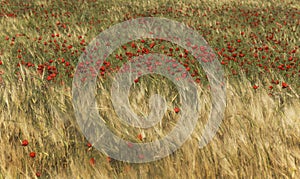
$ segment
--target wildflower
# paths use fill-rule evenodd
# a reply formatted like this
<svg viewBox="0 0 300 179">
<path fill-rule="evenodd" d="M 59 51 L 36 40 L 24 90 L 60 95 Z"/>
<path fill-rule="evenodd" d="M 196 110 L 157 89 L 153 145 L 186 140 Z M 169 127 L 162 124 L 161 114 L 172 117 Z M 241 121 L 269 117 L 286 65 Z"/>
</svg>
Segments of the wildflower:
<svg viewBox="0 0 300 179">
<path fill-rule="evenodd" d="M 29 144 L 28 140 L 23 140 L 22 142 L 22 146 L 27 146 Z"/>
<path fill-rule="evenodd" d="M 288 86 L 288 84 L 284 82 L 282 82 L 282 88 L 287 88 Z"/>
<path fill-rule="evenodd" d="M 141 133 L 139 134 L 138 135 L 138 139 L 142 141 L 143 139 L 143 137 Z"/>
<path fill-rule="evenodd" d="M 91 158 L 89 161 L 90 165 L 92 165 L 92 167 L 95 163 L 95 158 Z"/>
<path fill-rule="evenodd" d="M 32 158 L 34 158 L 36 155 L 36 153 L 34 152 L 30 152 L 29 156 Z"/>
<path fill-rule="evenodd" d="M 90 147 L 88 148 L 92 147 L 92 144 L 91 143 L 87 143 L 87 147 Z"/>
<path fill-rule="evenodd" d="M 107 162 L 111 162 L 112 159 L 108 156 L 107 158 Z"/>
<path fill-rule="evenodd" d="M 41 173 L 40 172 L 36 172 L 36 177 L 40 177 L 41 175 Z"/>
</svg>

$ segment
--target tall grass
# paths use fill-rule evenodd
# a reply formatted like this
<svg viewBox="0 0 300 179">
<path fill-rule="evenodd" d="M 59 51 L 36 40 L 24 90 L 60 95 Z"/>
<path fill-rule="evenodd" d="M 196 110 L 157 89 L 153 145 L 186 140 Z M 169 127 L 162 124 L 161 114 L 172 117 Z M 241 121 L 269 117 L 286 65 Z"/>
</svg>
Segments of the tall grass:
<svg viewBox="0 0 300 179">
<path fill-rule="evenodd" d="M 17 63 L 21 60 L 38 64 L 47 62 L 51 59 L 65 58 L 74 68 L 83 46 L 79 44 L 78 36 L 82 36 L 88 42 L 99 33 L 113 24 L 123 21 L 127 14 L 132 17 L 141 13 L 151 15 L 150 9 L 164 9 L 165 6 L 180 9 L 185 13 L 190 13 L 189 7 L 197 7 L 201 9 L 201 13 L 210 13 L 206 8 L 214 9 L 220 7 L 224 4 L 236 7 L 238 3 L 234 1 L 190 1 L 186 2 L 122 1 L 113 0 L 108 2 L 77 1 L 73 7 L 69 1 L 42 1 L 28 2 L 30 8 L 35 8 L 39 14 L 51 7 L 53 12 L 71 12 L 70 17 L 64 17 L 44 19 L 34 18 L 29 10 L 18 11 L 16 18 L 0 17 L 0 51 L 1 55 L 0 76 L 0 147 L 0 178 L 33 178 L 40 174 L 42 178 L 204 178 L 297 178 L 300 174 L 300 121 L 299 78 L 295 77 L 288 79 L 281 74 L 276 72 L 265 76 L 241 73 L 237 76 L 231 76 L 231 68 L 226 68 L 227 80 L 226 88 L 227 100 L 227 105 L 224 119 L 217 134 L 209 144 L 203 149 L 198 149 L 198 143 L 210 112 L 210 91 L 200 85 L 198 85 L 200 114 L 197 125 L 191 136 L 180 149 L 166 158 L 153 162 L 141 164 L 134 164 L 114 160 L 92 147 L 87 146 L 88 142 L 82 133 L 75 119 L 72 102 L 71 78 L 67 74 L 55 82 L 46 80 L 46 70 L 41 76 L 37 73 L 35 68 L 28 68 L 23 65 L 17 68 Z M 100 114 L 107 120 L 107 126 L 118 136 L 135 142 L 147 142 L 164 136 L 174 127 L 179 117 L 173 110 L 175 106 L 180 104 L 178 93 L 172 83 L 164 78 L 155 75 L 141 78 L 138 83 L 133 85 L 130 92 L 130 100 L 133 110 L 138 114 L 149 112 L 147 99 L 154 93 L 160 93 L 166 96 L 168 109 L 161 124 L 146 130 L 130 128 L 121 123 L 115 113 L 110 101 L 110 95 L 99 78 L 97 102 Z M 52 51 L 49 46 L 41 45 L 45 41 L 50 40 L 53 33 L 58 33 L 62 39 L 67 39 L 79 52 L 73 55 L 69 53 Z M 251 9 L 259 7 L 273 7 L 277 2 L 288 8 L 300 8 L 296 3 L 277 1 L 253 1 L 241 1 L 242 6 Z M 176 15 L 166 12 L 163 16 L 194 25 L 198 22 L 195 16 Z M 274 93 L 265 87 L 272 84 L 270 76 L 281 81 L 289 80 L 290 89 L 283 89 L 280 85 L 274 86 Z M 298 29 L 300 25 L 292 25 L 286 29 L 286 39 L 290 39 L 290 47 L 297 46 L 297 34 L 290 31 L 294 27 Z M 211 14 L 208 19 L 203 19 L 203 24 L 207 24 L 222 21 L 222 17 Z M 16 9 L 20 10 L 23 5 L 10 5 L 2 2 L 4 11 L 12 12 Z M 91 24 L 96 28 L 89 28 L 88 23 L 92 14 L 100 20 L 101 24 Z M 208 39 L 214 36 L 206 35 L 211 46 L 221 48 L 223 42 Z M 25 36 L 17 37 L 15 43 L 11 46 L 11 37 L 23 32 Z M 68 24 L 66 29 L 56 25 L 57 21 Z M 25 52 L 22 59 L 18 59 L 18 48 Z M 26 147 L 21 145 L 25 138 L 30 142 Z M 233 35 L 229 35 L 226 31 L 221 31 L 221 36 L 225 34 L 236 40 Z M 258 90 L 253 90 L 253 82 L 259 86 Z M 30 152 L 36 152 L 34 159 L 29 156 Z M 137 136 L 142 133 L 144 137 L 142 141 Z M 240 32 L 243 28 L 239 27 L 233 32 Z M 41 42 L 37 43 L 39 36 L 44 37 Z M 252 30 L 248 27 L 245 31 L 250 34 Z M 59 70 L 64 72 L 64 68 L 58 65 Z M 262 31 L 270 26 L 264 26 Z M 84 25 L 76 24 L 81 21 Z M 7 35 L 10 39 L 4 40 Z M 92 157 L 96 162 L 91 161 Z"/>
</svg>

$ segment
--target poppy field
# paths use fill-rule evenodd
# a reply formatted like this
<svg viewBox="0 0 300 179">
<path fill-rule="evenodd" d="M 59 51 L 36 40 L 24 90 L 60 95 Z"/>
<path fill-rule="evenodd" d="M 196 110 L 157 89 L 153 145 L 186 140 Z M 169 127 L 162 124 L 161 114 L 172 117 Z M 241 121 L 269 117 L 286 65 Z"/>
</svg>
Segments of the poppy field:
<svg viewBox="0 0 300 179">
<path fill-rule="evenodd" d="M 273 0 L 269 1 L 257 0 L 244 1 L 226 0 L 157 1 L 121 0 L 102 1 L 90 0 L 47 0 L 25 1 L 2 0 L 0 8 L 0 147 L 0 178 L 185 178 L 297 178 L 300 174 L 300 17 L 300 4 L 292 0 Z M 199 106 L 198 122 L 190 136 L 177 151 L 162 159 L 146 163 L 134 163 L 119 161 L 99 150 L 84 136 L 75 118 L 74 107 L 72 103 L 72 84 L 78 70 L 86 64 L 79 62 L 89 44 L 97 35 L 115 25 L 130 20 L 144 17 L 162 17 L 182 23 L 196 31 L 207 41 L 224 71 L 226 94 L 226 107 L 223 120 L 214 138 L 203 148 L 198 147 L 204 127 L 208 120 L 212 103 L 210 82 L 202 66 L 189 50 L 167 40 L 149 38 L 134 40 L 122 45 L 112 52 L 98 67 L 96 75 L 96 93 L 97 108 L 107 127 L 117 136 L 128 141 L 128 148 L 133 148 L 132 143 L 147 143 L 168 135 L 176 125 L 184 111 L 177 87 L 170 79 L 158 74 L 145 75 L 133 80 L 129 90 L 128 97 L 132 111 L 139 116 L 147 116 L 151 111 L 151 96 L 158 94 L 164 96 L 166 107 L 161 122 L 151 128 L 143 129 L 125 125 L 119 121 L 112 101 L 113 79 L 119 71 L 126 70 L 126 64 L 139 56 L 159 53 L 174 59 L 179 64 L 170 64 L 166 71 L 184 78 L 189 74 L 192 80 L 197 86 Z M 152 72 L 152 65 L 146 63 L 148 70 Z M 136 155 L 137 159 L 144 159 L 144 155 Z"/>
</svg>

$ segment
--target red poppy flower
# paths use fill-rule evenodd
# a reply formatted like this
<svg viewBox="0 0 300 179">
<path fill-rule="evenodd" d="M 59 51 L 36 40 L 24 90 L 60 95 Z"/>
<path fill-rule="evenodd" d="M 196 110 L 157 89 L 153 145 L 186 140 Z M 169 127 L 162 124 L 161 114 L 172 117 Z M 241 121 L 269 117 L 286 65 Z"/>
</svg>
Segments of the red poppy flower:
<svg viewBox="0 0 300 179">
<path fill-rule="evenodd" d="M 150 48 L 152 48 L 156 45 L 155 44 L 154 42 L 150 44 Z"/>
<path fill-rule="evenodd" d="M 177 113 L 181 110 L 177 107 L 174 108 L 175 113 Z"/>
<path fill-rule="evenodd" d="M 87 143 L 87 147 L 90 147 L 88 148 L 92 147 L 92 144 L 91 143 Z"/>
<path fill-rule="evenodd" d="M 23 140 L 22 142 L 22 146 L 27 146 L 29 144 L 28 140 Z"/>
<path fill-rule="evenodd" d="M 282 88 L 287 88 L 288 86 L 288 84 L 284 82 L 282 82 Z"/>
<path fill-rule="evenodd" d="M 36 153 L 34 152 L 30 152 L 29 156 L 32 158 L 34 158 L 36 155 Z"/>
<path fill-rule="evenodd" d="M 89 161 L 90 165 L 92 165 L 92 167 L 95 163 L 95 159 L 93 158 L 92 157 Z"/>
<path fill-rule="evenodd" d="M 138 134 L 138 136 L 137 136 L 139 140 L 141 140 L 142 142 L 143 138 L 142 134 Z"/>
<path fill-rule="evenodd" d="M 132 148 L 133 146 L 134 145 L 130 142 L 127 143 L 129 144 L 127 144 L 129 148 Z"/>
<path fill-rule="evenodd" d="M 200 83 L 201 82 L 200 78 L 197 78 L 195 81 L 196 83 Z M 179 112 L 179 109 L 174 109 L 174 110 L 177 114 Z M 178 112 L 176 112 L 177 110 Z"/>
<path fill-rule="evenodd" d="M 136 46 L 134 42 L 132 42 L 131 46 L 132 48 L 136 48 Z"/>
<path fill-rule="evenodd" d="M 139 159 L 144 159 L 144 155 L 142 154 L 140 154 L 138 155 Z"/>
<path fill-rule="evenodd" d="M 41 175 L 41 173 L 40 172 L 36 172 L 36 177 L 40 177 Z"/>
<path fill-rule="evenodd" d="M 257 90 L 255 89 L 258 89 L 259 86 L 255 85 L 254 84 L 253 89 Z"/>
</svg>

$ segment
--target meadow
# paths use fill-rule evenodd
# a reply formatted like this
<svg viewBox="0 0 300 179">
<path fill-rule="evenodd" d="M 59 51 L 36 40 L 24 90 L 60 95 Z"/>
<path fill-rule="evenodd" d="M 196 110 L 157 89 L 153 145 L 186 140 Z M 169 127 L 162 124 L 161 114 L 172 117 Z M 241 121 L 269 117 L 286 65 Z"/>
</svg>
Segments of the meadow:
<svg viewBox="0 0 300 179">
<path fill-rule="evenodd" d="M 84 0 L 71 1 L 63 0 L 47 0 L 25 1 L 1 0 L 0 17 L 0 124 L 0 178 L 192 178 L 298 178 L 300 174 L 300 40 L 300 4 L 292 0 L 253 0 L 245 1 L 225 0 L 215 1 L 211 0 L 167 1 L 112 0 L 108 1 Z M 167 78 L 156 74 L 146 75 L 136 79 L 130 89 L 129 100 L 133 111 L 138 115 L 146 115 L 150 113 L 149 104 L 150 97 L 154 94 L 165 96 L 167 108 L 161 124 L 148 129 L 135 128 L 125 125 L 119 121 L 111 101 L 111 91 L 112 78 L 125 63 L 135 56 L 156 53 L 164 54 L 177 60 L 184 68 L 179 71 L 187 71 L 197 85 L 200 113 L 196 127 L 189 139 L 174 153 L 163 159 L 142 164 L 118 161 L 98 150 L 84 136 L 75 118 L 72 91 L 72 84 L 78 61 L 88 44 L 100 33 L 116 24 L 140 17 L 163 17 L 183 23 L 195 30 L 206 40 L 215 53 L 225 73 L 226 83 L 226 107 L 223 120 L 213 140 L 202 149 L 198 149 L 198 143 L 211 110 L 211 94 L 207 77 L 198 61 L 186 50 L 176 44 L 161 39 L 140 39 L 122 45 L 107 58 L 98 70 L 96 100 L 99 113 L 104 118 L 108 128 L 116 135 L 123 139 L 137 143 L 146 143 L 163 137 L 171 131 L 179 120 L 181 102 L 175 85 Z"/>
</svg>

